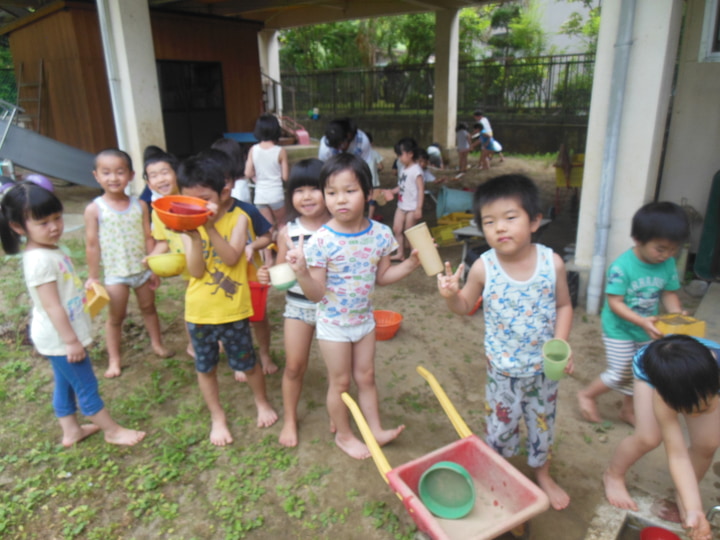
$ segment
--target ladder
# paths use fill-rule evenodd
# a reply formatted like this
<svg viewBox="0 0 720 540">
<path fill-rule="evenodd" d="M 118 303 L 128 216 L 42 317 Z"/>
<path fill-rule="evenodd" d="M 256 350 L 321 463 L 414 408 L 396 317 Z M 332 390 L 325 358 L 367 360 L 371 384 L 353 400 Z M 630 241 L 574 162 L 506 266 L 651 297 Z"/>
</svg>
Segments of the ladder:
<svg viewBox="0 0 720 540">
<path fill-rule="evenodd" d="M 44 71 L 43 60 L 41 59 L 38 65 L 38 74 L 36 80 L 27 80 L 26 66 L 24 62 L 20 62 L 17 84 L 17 91 L 16 106 L 22 113 L 15 118 L 17 124 L 40 133 L 41 129 L 42 96 L 44 83 Z"/>
</svg>

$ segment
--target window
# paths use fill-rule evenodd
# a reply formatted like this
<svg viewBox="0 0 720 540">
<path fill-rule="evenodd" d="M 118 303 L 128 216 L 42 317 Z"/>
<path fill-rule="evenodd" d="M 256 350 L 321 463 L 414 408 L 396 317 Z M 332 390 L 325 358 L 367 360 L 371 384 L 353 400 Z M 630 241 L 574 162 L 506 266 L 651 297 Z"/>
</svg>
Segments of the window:
<svg viewBox="0 0 720 540">
<path fill-rule="evenodd" d="M 720 62 L 720 0 L 706 0 L 705 7 L 705 13 L 703 21 L 702 38 L 701 38 L 699 58 L 699 62 Z"/>
</svg>

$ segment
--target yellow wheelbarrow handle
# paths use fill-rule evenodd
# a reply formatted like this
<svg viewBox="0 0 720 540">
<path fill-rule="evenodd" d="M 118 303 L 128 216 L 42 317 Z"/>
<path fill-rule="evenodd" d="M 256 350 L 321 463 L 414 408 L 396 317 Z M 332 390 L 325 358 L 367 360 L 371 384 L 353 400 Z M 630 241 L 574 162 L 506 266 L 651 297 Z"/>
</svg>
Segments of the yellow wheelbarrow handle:
<svg viewBox="0 0 720 540">
<path fill-rule="evenodd" d="M 356 402 L 353 399 L 347 392 L 342 392 L 341 398 L 351 412 L 375 463 L 383 479 L 388 483 L 387 474 L 391 469 L 390 465 L 375 438 Z"/>
<path fill-rule="evenodd" d="M 462 439 L 473 434 L 467 425 L 461 417 L 443 389 L 432 374 L 422 366 L 418 366 L 416 370 L 428 383 L 432 389 L 446 414 L 460 437 Z"/>
</svg>

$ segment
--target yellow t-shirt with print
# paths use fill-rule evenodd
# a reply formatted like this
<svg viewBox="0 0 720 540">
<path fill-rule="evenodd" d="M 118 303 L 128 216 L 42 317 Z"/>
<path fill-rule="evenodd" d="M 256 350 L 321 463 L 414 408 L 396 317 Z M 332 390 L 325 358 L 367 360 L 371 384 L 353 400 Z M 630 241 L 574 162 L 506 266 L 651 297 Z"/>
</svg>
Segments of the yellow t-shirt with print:
<svg viewBox="0 0 720 540">
<path fill-rule="evenodd" d="M 181 237 L 181 234 L 167 228 L 166 226 L 161 220 L 157 212 L 153 211 L 151 215 L 152 227 L 152 235 L 155 240 L 160 241 L 165 241 L 168 243 L 169 253 L 184 253 L 184 248 Z"/>
<path fill-rule="evenodd" d="M 206 270 L 201 278 L 190 277 L 185 298 L 185 321 L 195 324 L 222 324 L 247 319 L 253 315 L 250 286 L 248 284 L 248 263 L 245 255 L 241 256 L 239 262 L 231 267 L 222 262 L 209 241 L 207 233 L 203 226 L 197 229 L 201 236 Z M 240 216 L 245 214 L 234 201 L 231 207 L 215 224 L 215 229 L 224 239 L 229 240 Z"/>
</svg>

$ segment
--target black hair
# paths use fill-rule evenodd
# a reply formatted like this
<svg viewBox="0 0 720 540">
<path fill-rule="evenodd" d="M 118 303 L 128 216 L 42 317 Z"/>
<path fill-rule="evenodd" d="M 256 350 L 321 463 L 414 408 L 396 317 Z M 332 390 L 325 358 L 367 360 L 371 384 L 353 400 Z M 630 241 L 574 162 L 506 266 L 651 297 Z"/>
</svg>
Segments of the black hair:
<svg viewBox="0 0 720 540">
<path fill-rule="evenodd" d="M 230 177 L 234 180 L 244 176 L 244 172 L 246 157 L 245 152 L 240 144 L 236 140 L 228 138 L 220 138 L 211 145 L 211 149 L 219 150 L 227 154 L 232 165 L 232 169 L 230 171 Z"/>
<path fill-rule="evenodd" d="M 340 153 L 328 159 L 323 165 L 320 174 L 320 186 L 324 193 L 327 186 L 327 182 L 330 177 L 343 171 L 348 170 L 352 172 L 356 176 L 367 201 L 371 193 L 372 189 L 372 177 L 370 169 L 366 162 L 361 158 L 353 154 L 347 153 Z"/>
<path fill-rule="evenodd" d="M 476 122 L 473 126 L 474 129 L 478 129 L 483 130 L 484 128 L 483 124 L 479 122 Z"/>
<path fill-rule="evenodd" d="M 145 148 L 143 155 L 144 164 L 143 173 L 143 178 L 147 181 L 147 167 L 156 163 L 164 162 L 168 164 L 176 174 L 179 165 L 179 161 L 175 156 L 164 151 L 156 146 L 152 145 Z"/>
<path fill-rule="evenodd" d="M 18 224 L 24 231 L 26 227 L 26 222 L 29 217 L 36 220 L 40 220 L 49 216 L 63 211 L 63 204 L 54 193 L 32 182 L 26 181 L 17 184 L 5 192 L 0 203 L 0 239 L 4 251 L 9 254 L 14 254 L 20 252 L 21 236 L 11 228 L 10 223 Z"/>
<path fill-rule="evenodd" d="M 395 145 L 394 150 L 397 156 L 399 156 L 404 152 L 412 152 L 413 160 L 417 160 L 419 155 L 418 153 L 420 148 L 414 138 L 406 137 L 399 140 Z"/>
<path fill-rule="evenodd" d="M 104 156 L 111 156 L 120 158 L 124 160 L 128 168 L 131 172 L 134 171 L 131 157 L 128 153 L 122 150 L 115 148 L 108 148 L 99 152 L 95 157 L 94 164 L 94 168 L 97 169 L 98 159 Z"/>
<path fill-rule="evenodd" d="M 181 162 L 177 172 L 178 182 L 180 189 L 199 186 L 211 189 L 220 195 L 227 184 L 228 165 L 229 159 L 226 154 L 218 150 L 206 150 Z"/>
<path fill-rule="evenodd" d="M 348 140 L 350 133 L 348 124 L 341 119 L 336 119 L 329 122 L 326 127 L 324 135 L 328 146 L 332 148 L 338 149 L 340 145 Z"/>
<path fill-rule="evenodd" d="M 294 219 L 299 215 L 298 211 L 294 208 L 292 200 L 294 191 L 299 188 L 309 186 L 321 190 L 320 181 L 321 172 L 323 165 L 323 161 L 316 158 L 308 158 L 300 161 L 293 165 L 290 170 L 289 177 L 286 188 L 286 206 L 288 221 Z"/>
<path fill-rule="evenodd" d="M 365 132 L 365 134 L 367 137 L 370 144 L 373 144 L 373 138 L 371 133 L 369 132 Z"/>
<path fill-rule="evenodd" d="M 417 159 L 420 159 L 429 160 L 429 155 L 426 149 L 422 148 L 419 148 L 418 151 L 418 155 Z"/>
<path fill-rule="evenodd" d="M 253 134 L 258 141 L 269 141 L 278 142 L 282 132 L 278 119 L 274 115 L 267 113 L 263 113 L 257 120 Z"/>
<path fill-rule="evenodd" d="M 650 202 L 639 209 L 632 218 L 631 237 L 642 244 L 654 239 L 663 239 L 678 243 L 684 242 L 689 237 L 690 227 L 688 217 L 684 210 L 677 204 L 670 202 Z"/>
<path fill-rule="evenodd" d="M 669 407 L 679 412 L 691 412 L 709 402 L 720 390 L 720 368 L 716 359 L 708 347 L 692 337 L 684 335 L 670 335 L 652 342 L 645 348 L 640 360 L 648 380 Z"/>
<path fill-rule="evenodd" d="M 476 116 L 484 116 L 484 112 L 480 110 L 475 110 L 473 114 L 474 118 Z"/>
<path fill-rule="evenodd" d="M 456 132 L 463 130 L 467 130 L 467 124 L 463 122 L 461 122 L 456 125 Z"/>
<path fill-rule="evenodd" d="M 541 215 L 540 193 L 536 185 L 529 177 L 518 174 L 508 174 L 493 178 L 479 185 L 476 190 L 473 199 L 473 205 L 476 221 L 480 226 L 482 222 L 482 208 L 486 205 L 501 199 L 513 198 L 518 200 L 531 221 Z"/>
</svg>

